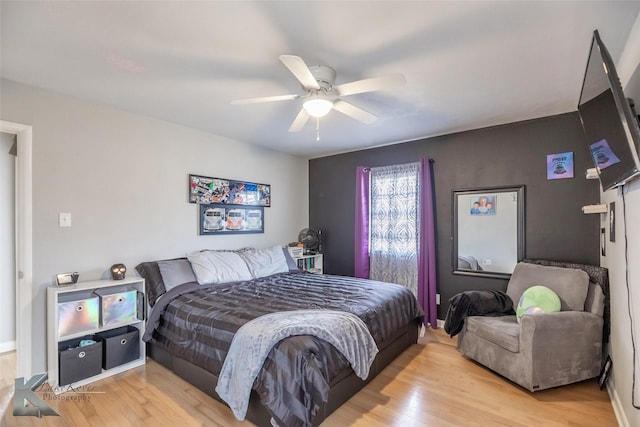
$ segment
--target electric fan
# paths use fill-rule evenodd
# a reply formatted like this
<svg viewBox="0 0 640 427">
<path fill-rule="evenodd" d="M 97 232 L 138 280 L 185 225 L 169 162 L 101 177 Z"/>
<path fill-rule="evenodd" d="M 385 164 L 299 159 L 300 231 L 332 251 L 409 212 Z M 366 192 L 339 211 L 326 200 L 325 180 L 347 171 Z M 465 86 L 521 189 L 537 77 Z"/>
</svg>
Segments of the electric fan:
<svg viewBox="0 0 640 427">
<path fill-rule="evenodd" d="M 298 241 L 304 244 L 304 254 L 315 254 L 320 252 L 321 246 L 321 231 L 311 228 L 305 228 L 301 230 L 298 236 Z"/>
</svg>

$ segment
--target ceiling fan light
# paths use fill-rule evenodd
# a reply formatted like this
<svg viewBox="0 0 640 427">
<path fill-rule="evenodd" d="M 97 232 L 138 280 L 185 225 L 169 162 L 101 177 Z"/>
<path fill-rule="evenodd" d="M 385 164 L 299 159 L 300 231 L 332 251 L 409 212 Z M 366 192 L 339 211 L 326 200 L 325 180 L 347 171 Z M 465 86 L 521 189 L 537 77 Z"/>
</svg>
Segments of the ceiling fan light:
<svg viewBox="0 0 640 427">
<path fill-rule="evenodd" d="M 318 98 L 314 98 L 308 100 L 304 102 L 303 107 L 311 117 L 322 117 L 326 115 L 331 110 L 333 106 L 332 102 L 326 99 Z"/>
</svg>

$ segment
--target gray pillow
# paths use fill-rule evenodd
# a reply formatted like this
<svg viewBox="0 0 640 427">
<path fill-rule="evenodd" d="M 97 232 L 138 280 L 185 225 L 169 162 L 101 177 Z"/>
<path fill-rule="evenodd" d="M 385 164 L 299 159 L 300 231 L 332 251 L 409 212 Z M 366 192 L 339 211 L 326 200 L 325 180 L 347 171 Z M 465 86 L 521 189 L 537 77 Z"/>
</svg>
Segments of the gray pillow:
<svg viewBox="0 0 640 427">
<path fill-rule="evenodd" d="M 295 271 L 299 270 L 296 262 L 292 257 L 287 247 L 283 247 L 282 249 L 286 260 L 289 271 Z"/>
<path fill-rule="evenodd" d="M 583 270 L 568 268 L 545 266 L 520 262 L 517 264 L 508 284 L 506 293 L 511 298 L 515 305 L 517 305 L 522 293 L 531 286 L 538 285 L 546 286 L 555 292 L 560 298 L 562 311 L 572 310 L 579 311 L 584 311 L 589 285 L 589 276 Z"/>
<path fill-rule="evenodd" d="M 190 263 L 187 259 L 177 259 L 173 260 L 157 261 L 157 263 L 167 292 L 171 289 L 182 284 L 196 281 L 196 278 Z"/>
<path fill-rule="evenodd" d="M 589 285 L 588 292 L 585 303 L 585 310 L 598 315 L 602 317 L 604 314 L 605 303 L 606 299 L 601 287 L 597 283 L 589 281 Z"/>
</svg>

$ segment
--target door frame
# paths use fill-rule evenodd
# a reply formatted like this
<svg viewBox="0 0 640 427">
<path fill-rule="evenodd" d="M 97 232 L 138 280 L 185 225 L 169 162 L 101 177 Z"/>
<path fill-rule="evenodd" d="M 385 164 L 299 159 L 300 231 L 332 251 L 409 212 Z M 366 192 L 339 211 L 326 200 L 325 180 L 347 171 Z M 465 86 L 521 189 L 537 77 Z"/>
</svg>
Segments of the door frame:
<svg viewBox="0 0 640 427">
<path fill-rule="evenodd" d="M 33 218 L 32 203 L 32 126 L 0 120 L 0 132 L 17 135 L 18 154 L 16 164 L 16 258 L 16 377 L 31 378 L 32 374 L 32 313 L 33 291 L 33 239 L 32 222 Z"/>
</svg>

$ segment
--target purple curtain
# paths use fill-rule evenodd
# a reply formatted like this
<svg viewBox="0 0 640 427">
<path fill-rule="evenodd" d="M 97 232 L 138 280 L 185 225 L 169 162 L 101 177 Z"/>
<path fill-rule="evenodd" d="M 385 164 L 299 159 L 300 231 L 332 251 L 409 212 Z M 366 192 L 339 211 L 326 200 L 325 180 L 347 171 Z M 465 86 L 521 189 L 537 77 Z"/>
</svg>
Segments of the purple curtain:
<svg viewBox="0 0 640 427">
<path fill-rule="evenodd" d="M 356 185 L 355 226 L 355 256 L 354 277 L 369 279 L 369 197 L 369 168 L 360 166 L 356 170 Z"/>
<path fill-rule="evenodd" d="M 420 227 L 418 267 L 418 301 L 422 307 L 425 313 L 425 323 L 429 323 L 433 329 L 437 327 L 436 282 L 435 236 L 435 225 L 433 203 L 432 170 L 430 158 L 421 158 L 420 185 L 421 192 L 420 203 Z"/>
</svg>

